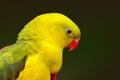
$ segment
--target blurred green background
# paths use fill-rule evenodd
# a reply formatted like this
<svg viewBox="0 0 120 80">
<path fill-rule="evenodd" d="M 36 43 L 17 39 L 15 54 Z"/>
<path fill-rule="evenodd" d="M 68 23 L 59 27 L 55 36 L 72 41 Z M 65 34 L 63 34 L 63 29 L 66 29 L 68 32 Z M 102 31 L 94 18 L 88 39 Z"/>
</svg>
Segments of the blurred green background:
<svg viewBox="0 0 120 80">
<path fill-rule="evenodd" d="M 23 28 L 25 24 L 26 24 L 35 17 L 40 14 L 51 12 L 59 12 L 64 14 L 71 18 L 79 27 L 81 30 L 82 34 L 79 46 L 78 47 L 75 51 L 70 52 L 65 49 L 63 59 L 64 59 L 63 64 L 63 66 L 61 70 L 58 74 L 58 80 L 119 80 L 118 77 L 120 77 L 120 75 L 116 73 L 120 71 L 118 71 L 119 57 L 116 55 L 112 55 L 116 53 L 119 54 L 119 46 L 116 45 L 119 40 L 115 38 L 119 37 L 119 29 L 117 29 L 119 21 L 120 10 L 119 6 L 119 2 L 101 1 L 95 1 L 87 0 L 89 1 L 83 0 L 85 1 L 75 0 L 25 0 L 1 0 L 0 5 L 0 47 L 2 47 L 6 45 L 12 44 L 16 41 L 18 32 Z"/>
</svg>

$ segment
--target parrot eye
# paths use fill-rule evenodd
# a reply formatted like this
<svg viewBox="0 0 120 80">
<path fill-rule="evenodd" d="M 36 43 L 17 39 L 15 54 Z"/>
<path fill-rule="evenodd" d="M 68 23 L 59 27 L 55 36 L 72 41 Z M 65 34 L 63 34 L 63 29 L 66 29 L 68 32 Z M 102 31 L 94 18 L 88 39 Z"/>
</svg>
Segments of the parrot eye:
<svg viewBox="0 0 120 80">
<path fill-rule="evenodd" d="M 69 37 L 73 37 L 72 30 L 68 28 L 66 29 L 66 33 Z"/>
<path fill-rule="evenodd" d="M 73 32 L 69 29 L 68 29 L 65 31 L 69 34 L 71 34 Z"/>
<path fill-rule="evenodd" d="M 72 30 L 68 28 L 67 27 L 66 32 L 69 37 L 73 37 Z"/>
</svg>

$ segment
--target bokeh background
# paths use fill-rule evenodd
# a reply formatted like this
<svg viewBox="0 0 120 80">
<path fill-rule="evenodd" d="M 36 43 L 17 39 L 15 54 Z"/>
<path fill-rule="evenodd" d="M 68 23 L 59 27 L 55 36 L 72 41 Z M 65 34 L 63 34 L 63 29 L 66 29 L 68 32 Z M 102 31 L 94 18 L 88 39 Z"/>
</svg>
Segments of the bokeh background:
<svg viewBox="0 0 120 80">
<path fill-rule="evenodd" d="M 120 79 L 118 79 L 120 76 L 119 67 L 119 56 L 115 54 L 119 54 L 119 44 L 118 46 L 119 38 L 119 30 L 120 16 L 119 18 L 120 13 L 119 2 L 113 1 L 104 1 L 106 0 L 101 1 L 83 0 L 85 1 L 77 0 L 1 0 L 0 3 L 0 47 L 2 47 L 6 45 L 12 44 L 16 41 L 17 37 L 17 35 L 19 32 L 24 26 L 26 24 L 31 20 L 38 15 L 45 13 L 52 12 L 59 12 L 64 14 L 71 18 L 79 27 L 81 30 L 82 35 L 81 38 L 80 43 L 78 47 L 75 51 L 69 52 L 66 48 L 64 51 L 63 62 L 63 66 L 61 70 L 58 74 L 58 80 L 120 80 Z"/>
</svg>

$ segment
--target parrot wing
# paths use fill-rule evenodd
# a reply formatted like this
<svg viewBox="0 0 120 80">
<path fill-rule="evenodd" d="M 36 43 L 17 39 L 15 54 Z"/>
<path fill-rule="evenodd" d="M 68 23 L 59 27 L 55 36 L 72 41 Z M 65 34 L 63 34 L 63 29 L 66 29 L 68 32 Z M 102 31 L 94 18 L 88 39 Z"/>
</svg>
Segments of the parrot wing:
<svg viewBox="0 0 120 80">
<path fill-rule="evenodd" d="M 23 69 L 25 65 L 26 58 L 25 56 L 22 60 L 16 63 L 12 64 L 7 64 L 4 69 L 0 71 L 0 80 L 15 80 L 19 75 L 19 74 Z"/>
<path fill-rule="evenodd" d="M 35 52 L 31 47 L 29 43 L 30 42 L 25 41 L 27 42 L 19 42 L 15 44 L 11 45 L 1 49 L 0 52 L 0 80 L 4 80 L 2 79 L 6 80 L 10 80 L 8 79 L 12 80 L 18 77 L 18 76 L 20 72 L 24 67 L 26 60 L 28 54 L 35 53 Z"/>
</svg>

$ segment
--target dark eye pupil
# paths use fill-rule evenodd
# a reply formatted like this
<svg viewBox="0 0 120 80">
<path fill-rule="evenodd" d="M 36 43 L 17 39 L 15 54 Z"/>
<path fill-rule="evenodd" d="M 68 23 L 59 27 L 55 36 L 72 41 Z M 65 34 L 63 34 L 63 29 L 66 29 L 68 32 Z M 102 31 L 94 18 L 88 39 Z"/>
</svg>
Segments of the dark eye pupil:
<svg viewBox="0 0 120 80">
<path fill-rule="evenodd" d="M 71 34 L 69 33 L 73 32 L 71 30 L 67 30 L 67 33 Z"/>
</svg>

